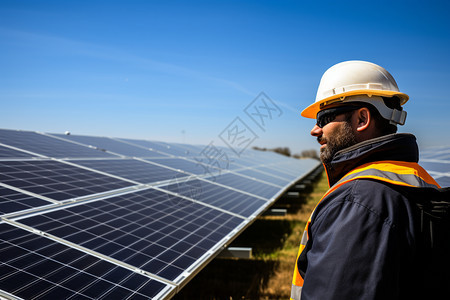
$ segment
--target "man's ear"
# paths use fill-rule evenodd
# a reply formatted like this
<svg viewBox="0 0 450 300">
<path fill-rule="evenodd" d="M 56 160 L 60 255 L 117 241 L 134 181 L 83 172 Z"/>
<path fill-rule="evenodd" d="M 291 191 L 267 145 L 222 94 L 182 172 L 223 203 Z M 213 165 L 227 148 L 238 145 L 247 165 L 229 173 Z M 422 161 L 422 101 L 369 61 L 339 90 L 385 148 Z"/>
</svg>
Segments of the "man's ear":
<svg viewBox="0 0 450 300">
<path fill-rule="evenodd" d="M 358 109 L 356 114 L 357 118 L 356 130 L 360 132 L 365 131 L 369 126 L 372 121 L 372 120 L 369 108 L 363 107 L 359 109 Z"/>
</svg>

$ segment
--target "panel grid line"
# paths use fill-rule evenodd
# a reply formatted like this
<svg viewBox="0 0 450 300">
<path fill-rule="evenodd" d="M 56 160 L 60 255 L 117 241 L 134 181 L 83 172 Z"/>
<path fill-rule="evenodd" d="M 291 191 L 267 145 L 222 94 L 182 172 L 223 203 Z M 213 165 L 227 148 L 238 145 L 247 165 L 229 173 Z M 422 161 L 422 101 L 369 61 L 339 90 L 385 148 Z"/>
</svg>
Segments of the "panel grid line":
<svg viewBox="0 0 450 300">
<path fill-rule="evenodd" d="M 167 299 L 175 294 L 224 248 L 292 185 L 321 164 L 312 160 L 296 160 L 272 153 L 249 150 L 236 158 L 228 148 L 217 147 L 219 152 L 234 156 L 224 169 L 214 164 L 203 146 L 199 146 L 119 138 L 56 134 L 0 129 L 0 217 L 0 258 L 0 294 L 26 298 L 37 297 L 45 299 L 107 299 L 150 298 Z M 205 165 L 205 156 L 210 163 Z"/>
<path fill-rule="evenodd" d="M 89 249 L 53 235 L 46 232 L 37 232 L 34 228 L 18 222 L 8 219 L 4 219 L 3 221 L 12 225 L 19 228 L 23 229 L 39 236 L 45 237 L 60 243 L 64 245 L 70 246 L 71 248 L 76 249 L 86 254 L 92 255 L 101 259 L 109 262 L 117 266 L 123 267 L 133 272 L 142 274 L 152 279 L 172 285 L 177 285 L 170 281 L 156 275 L 137 268 L 134 266 L 127 264 L 115 259 Z M 66 251 L 70 251 L 69 247 Z"/>
<path fill-rule="evenodd" d="M 65 139 L 60 137 L 56 135 L 52 135 L 52 134 L 38 132 L 38 133 L 48 137 L 56 139 L 61 141 L 70 143 L 74 144 L 91 149 L 99 151 L 102 151 L 112 155 L 112 156 L 123 157 L 125 157 L 123 155 L 109 151 L 105 149 L 101 149 L 92 145 L 88 145 L 75 141 L 69 139 Z"/>
<path fill-rule="evenodd" d="M 118 270 L 117 268 L 124 268 L 120 265 L 114 264 L 100 277 L 95 277 L 92 272 L 87 270 L 94 270 L 96 266 L 106 261 L 101 258 L 92 260 L 90 257 L 97 257 L 88 252 L 81 251 L 79 256 L 74 258 L 66 263 L 63 260 L 69 257 L 73 251 L 80 251 L 74 247 L 61 246 L 65 249 L 56 251 L 52 248 L 56 244 L 51 244 L 50 240 L 59 243 L 58 239 L 51 236 L 44 236 L 35 234 L 32 229 L 17 223 L 7 221 L 4 225 L 9 224 L 18 229 L 30 232 L 30 236 L 24 237 L 14 238 L 10 241 L 0 240 L 3 243 L 9 244 L 9 248 L 4 246 L 0 249 L 0 253 L 15 251 L 16 256 L 6 262 L 2 262 L 3 266 L 10 266 L 14 270 L 6 274 L 0 275 L 4 281 L 14 277 L 20 273 L 24 273 L 34 277 L 28 282 L 21 283 L 12 293 L 20 294 L 34 285 L 39 281 L 44 281 L 48 283 L 51 288 L 44 290 L 39 294 L 33 294 L 33 298 L 37 298 L 53 292 L 58 287 L 68 289 L 67 283 L 80 276 L 88 277 L 92 279 L 88 284 L 76 289 L 69 290 L 72 295 L 66 299 L 70 299 L 78 295 L 86 298 L 86 291 L 101 281 L 108 283 L 111 287 L 106 290 L 101 291 L 102 293 L 98 298 L 105 297 L 114 290 L 118 288 L 128 290 L 128 294 L 145 296 L 139 292 L 139 289 L 133 290 L 123 285 L 128 280 L 135 274 L 135 270 L 130 270 L 129 274 L 125 277 L 118 281 L 114 282 L 107 278 L 111 272 Z M 41 264 L 49 262 L 55 263 L 51 270 L 46 272 L 44 276 L 36 277 L 36 271 Z M 15 262 L 22 260 L 27 260 L 31 256 L 36 256 L 26 267 L 18 269 L 14 266 Z M 73 270 L 74 274 L 69 274 L 64 278 L 59 278 L 57 282 L 49 279 L 58 275 L 62 270 Z M 49 243 L 42 245 L 42 239 L 48 239 Z M 30 249 L 21 245 L 27 244 L 35 249 Z M 164 282 L 150 277 L 145 274 L 148 279 Z M 17 250 L 24 250 L 22 254 Z M 49 253 L 49 255 L 44 255 L 40 253 Z M 35 272 L 29 272 L 34 268 Z M 42 258 L 40 260 L 36 259 L 38 257 Z M 75 268 L 76 264 L 80 266 Z M 95 297 L 89 297 L 91 300 Z M 82 260 L 84 263 L 79 264 Z M 22 241 L 18 240 L 25 239 Z"/>
<path fill-rule="evenodd" d="M 202 252 L 206 252 L 211 242 L 217 240 L 216 233 L 210 230 L 205 231 L 206 226 L 211 223 L 213 227 L 221 228 L 226 225 L 206 216 L 212 212 L 203 206 L 193 209 L 190 213 L 186 213 L 186 209 L 193 206 L 181 206 L 171 212 L 161 215 L 159 219 L 153 219 L 149 223 L 146 211 L 150 208 L 143 206 L 138 210 L 137 204 L 124 210 L 123 206 L 108 202 L 97 208 L 90 207 L 88 215 L 83 215 L 83 227 L 72 227 L 74 220 L 65 220 L 65 216 L 55 224 L 56 214 L 49 220 L 40 221 L 32 226 L 48 234 L 62 239 L 84 248 L 103 254 L 107 251 L 110 258 L 114 259 L 136 244 L 152 236 L 152 241 L 148 246 L 160 248 L 160 253 L 153 257 L 148 257 L 147 261 L 155 263 L 166 261 L 167 257 L 160 261 L 165 254 L 174 253 L 170 255 L 182 256 L 193 262 L 197 259 L 189 254 L 195 244 L 200 251 L 202 243 L 206 243 Z M 158 224 L 168 224 L 173 222 L 173 227 L 165 225 L 163 232 L 169 233 L 174 230 L 180 240 L 178 241 L 160 234 L 159 238 L 155 238 L 155 232 L 149 232 L 145 234 L 146 229 Z M 176 257 L 167 260 L 168 266 L 175 270 L 179 267 L 171 266 L 175 261 Z M 133 260 L 136 255 L 142 255 L 140 250 L 133 249 L 137 252 L 133 255 L 127 256 L 127 260 Z M 163 250 L 167 242 L 173 243 L 172 250 Z M 184 216 L 182 220 L 188 220 L 181 223 L 177 221 L 177 217 L 181 212 Z M 137 269 L 146 271 L 146 265 L 134 265 Z M 115 220 L 110 224 L 102 223 L 105 219 Z M 183 245 L 183 251 L 179 253 L 176 249 L 179 245 Z M 74 215 L 73 210 L 77 210 L 77 206 L 73 206 L 70 215 Z M 20 223 L 25 225 L 26 219 L 20 219 Z M 124 244 L 130 238 L 136 241 Z M 103 243 L 96 246 L 86 246 L 97 244 L 99 240 Z M 83 236 L 83 243 L 76 242 Z M 44 215 L 34 216 L 43 219 Z M 91 203 L 98 206 L 99 201 Z M 109 253 L 115 247 L 117 251 Z M 61 215 L 61 210 L 54 212 Z M 167 221 L 171 216 L 174 221 Z M 142 227 L 144 219 L 146 228 Z M 69 234 L 62 234 L 69 231 L 73 232 Z M 185 232 L 185 228 L 193 227 Z M 189 240 L 196 241 L 193 245 Z M 122 220 L 122 225 L 116 222 Z M 113 217 L 121 215 L 119 219 Z M 160 270 L 164 273 L 166 268 Z M 164 193 L 158 193 L 164 197 Z M 119 239 L 125 239 L 121 243 Z M 51 228 L 49 232 L 46 227 Z M 97 220 L 101 216 L 101 221 Z M 111 232 L 112 228 L 116 232 Z M 120 262 L 127 263 L 125 260 Z M 164 218 L 165 222 L 161 223 Z"/>
<path fill-rule="evenodd" d="M 55 200 L 38 194 L 24 190 L 20 188 L 15 187 L 4 183 L 0 182 L 0 186 L 16 191 L 20 193 L 35 197 L 49 202 L 52 203 L 56 204 L 60 204 L 60 202 Z"/>
<path fill-rule="evenodd" d="M 23 153 L 28 154 L 32 156 L 44 158 L 47 158 L 47 156 L 42 155 L 29 151 L 19 148 L 9 145 L 1 143 L 0 142 L 0 146 L 7 148 Z"/>
<path fill-rule="evenodd" d="M 96 149 L 104 150 L 110 153 L 122 158 L 145 157 L 155 157 L 155 155 L 163 155 L 150 150 L 135 146 L 113 138 L 105 137 L 78 136 L 68 135 L 63 136 L 61 135 L 53 134 L 51 135 L 62 140 L 69 141 L 82 145 L 92 147 Z M 145 155 L 140 155 L 136 152 L 145 153 Z M 125 149 L 123 148 L 124 146 L 129 148 Z M 77 141 L 73 139 L 79 139 Z"/>
<path fill-rule="evenodd" d="M 149 147 L 146 147 L 142 145 L 137 144 L 125 139 L 115 138 L 112 139 L 125 143 L 126 143 L 133 146 L 140 147 L 140 148 L 149 150 L 154 151 L 158 153 L 163 155 L 167 155 L 167 157 L 178 157 L 178 156 L 165 152 Z"/>
<path fill-rule="evenodd" d="M 84 166 L 80 164 L 75 163 L 71 161 L 65 160 L 56 160 L 62 163 L 93 172 L 107 176 L 115 178 L 120 180 L 127 181 L 136 185 L 142 184 L 139 182 L 122 177 L 106 172 L 100 171 L 100 170 Z M 106 161 L 110 160 L 112 159 L 103 159 L 101 160 Z M 77 161 L 75 160 L 74 160 L 75 162 Z"/>
</svg>

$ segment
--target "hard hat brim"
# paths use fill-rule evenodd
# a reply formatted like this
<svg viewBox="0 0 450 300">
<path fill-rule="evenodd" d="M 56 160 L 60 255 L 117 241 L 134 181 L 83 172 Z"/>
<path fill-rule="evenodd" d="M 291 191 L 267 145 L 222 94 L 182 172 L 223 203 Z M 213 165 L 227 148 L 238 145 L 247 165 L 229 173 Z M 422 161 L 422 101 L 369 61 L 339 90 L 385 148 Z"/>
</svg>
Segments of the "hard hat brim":
<svg viewBox="0 0 450 300">
<path fill-rule="evenodd" d="M 326 98 L 314 103 L 307 107 L 301 112 L 301 116 L 309 118 L 315 119 L 318 112 L 324 107 L 330 104 L 335 103 L 342 101 L 343 97 L 346 97 L 359 95 L 378 96 L 391 97 L 396 96 L 401 99 L 400 104 L 403 105 L 408 101 L 409 97 L 408 95 L 400 92 L 395 91 L 375 90 L 370 90 L 364 89 L 366 90 L 354 90 L 339 94 L 336 94 Z"/>
</svg>

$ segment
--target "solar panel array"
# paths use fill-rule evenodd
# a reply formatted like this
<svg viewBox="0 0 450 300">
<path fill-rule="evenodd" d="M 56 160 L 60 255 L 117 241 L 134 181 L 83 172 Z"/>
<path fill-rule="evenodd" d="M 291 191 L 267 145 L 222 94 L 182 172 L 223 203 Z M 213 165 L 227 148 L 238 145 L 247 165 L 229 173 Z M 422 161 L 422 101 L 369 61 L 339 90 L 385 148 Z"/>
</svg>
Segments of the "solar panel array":
<svg viewBox="0 0 450 300">
<path fill-rule="evenodd" d="M 237 157 L 230 149 L 213 146 L 197 146 L 128 139 L 39 133 L 26 131 L 0 130 L 0 296 L 29 299 L 163 299 L 171 297 L 257 217 L 292 185 L 320 165 L 315 159 L 296 160 L 272 153 L 247 150 Z"/>
<path fill-rule="evenodd" d="M 441 146 L 439 147 L 432 147 L 428 148 L 421 152 L 420 159 L 420 163 L 433 177 L 442 187 L 446 187 L 450 186 L 450 146 Z"/>
</svg>

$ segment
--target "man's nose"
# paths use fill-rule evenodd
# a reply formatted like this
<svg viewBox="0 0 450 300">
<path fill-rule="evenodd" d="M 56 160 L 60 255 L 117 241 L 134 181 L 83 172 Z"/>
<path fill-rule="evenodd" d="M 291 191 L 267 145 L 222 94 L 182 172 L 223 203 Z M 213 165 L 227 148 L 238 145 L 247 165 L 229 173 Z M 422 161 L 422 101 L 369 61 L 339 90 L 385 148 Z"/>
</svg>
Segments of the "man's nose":
<svg viewBox="0 0 450 300">
<path fill-rule="evenodd" d="M 323 133 L 322 128 L 321 128 L 316 124 L 312 129 L 310 133 L 313 136 L 318 137 L 322 135 Z"/>
</svg>

